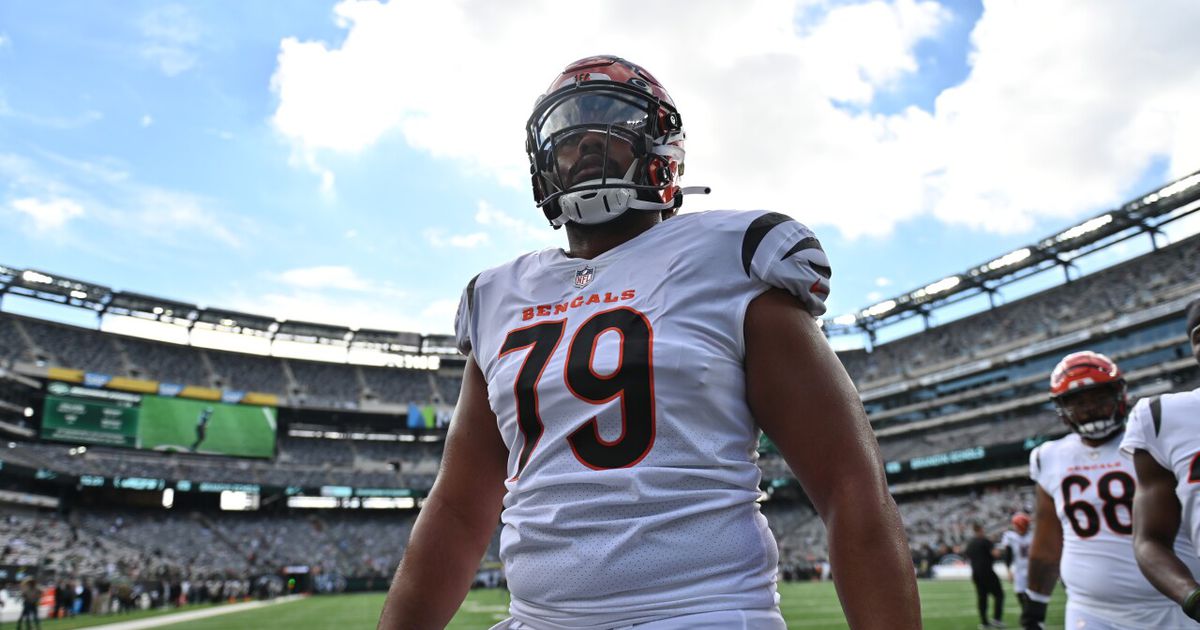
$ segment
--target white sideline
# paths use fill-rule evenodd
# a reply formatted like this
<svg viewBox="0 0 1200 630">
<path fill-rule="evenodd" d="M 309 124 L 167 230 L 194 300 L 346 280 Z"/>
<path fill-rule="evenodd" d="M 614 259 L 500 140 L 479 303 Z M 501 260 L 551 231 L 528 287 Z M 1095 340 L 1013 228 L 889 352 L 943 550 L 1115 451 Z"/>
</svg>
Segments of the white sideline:
<svg viewBox="0 0 1200 630">
<path fill-rule="evenodd" d="M 280 604 L 303 599 L 306 595 L 292 595 L 281 597 L 268 601 L 256 601 L 223 605 L 199 610 L 163 615 L 149 618 L 88 627 L 83 630 L 145 630 L 190 621 Z"/>
</svg>

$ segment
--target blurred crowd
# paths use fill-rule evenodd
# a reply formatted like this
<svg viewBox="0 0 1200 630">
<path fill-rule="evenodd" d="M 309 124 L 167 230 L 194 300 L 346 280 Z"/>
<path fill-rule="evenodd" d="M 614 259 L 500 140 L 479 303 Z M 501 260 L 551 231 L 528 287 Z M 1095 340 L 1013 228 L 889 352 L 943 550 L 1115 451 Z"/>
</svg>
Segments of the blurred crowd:
<svg viewBox="0 0 1200 630">
<path fill-rule="evenodd" d="M 1200 236 L 1193 236 L 1158 251 L 1074 280 L 1070 285 L 1071 299 L 1063 299 L 1063 287 L 1058 286 L 968 317 L 931 328 L 922 333 L 879 345 L 872 352 L 860 351 L 840 352 L 839 357 L 862 391 L 901 380 L 929 374 L 973 360 L 993 356 L 1043 340 L 1111 321 L 1124 314 L 1135 313 L 1163 302 L 1200 292 Z"/>
</svg>

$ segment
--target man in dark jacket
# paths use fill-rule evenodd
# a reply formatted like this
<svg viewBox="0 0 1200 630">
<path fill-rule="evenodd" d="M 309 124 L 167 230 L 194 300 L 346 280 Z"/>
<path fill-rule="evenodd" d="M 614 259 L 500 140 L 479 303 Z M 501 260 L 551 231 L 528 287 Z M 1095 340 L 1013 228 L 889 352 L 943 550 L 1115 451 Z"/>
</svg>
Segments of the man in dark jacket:
<svg viewBox="0 0 1200 630">
<path fill-rule="evenodd" d="M 979 628 L 1005 628 L 1002 618 L 1004 596 L 1000 580 L 994 570 L 994 564 L 999 555 L 993 542 L 987 537 L 981 524 L 977 522 L 973 524 L 974 537 L 966 547 L 965 554 L 970 561 L 973 581 L 977 594 L 978 609 L 981 621 Z M 987 600 L 989 595 L 995 598 L 993 619 L 989 621 L 987 614 Z"/>
</svg>

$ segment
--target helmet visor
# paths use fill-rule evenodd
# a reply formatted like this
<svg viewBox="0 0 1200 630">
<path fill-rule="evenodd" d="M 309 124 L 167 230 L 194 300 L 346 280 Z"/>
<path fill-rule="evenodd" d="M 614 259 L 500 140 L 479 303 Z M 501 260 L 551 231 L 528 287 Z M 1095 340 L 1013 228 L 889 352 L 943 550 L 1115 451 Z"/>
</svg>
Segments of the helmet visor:
<svg viewBox="0 0 1200 630">
<path fill-rule="evenodd" d="M 607 130 L 611 128 L 638 134 L 644 133 L 650 118 L 650 104 L 620 93 L 594 90 L 588 91 L 581 90 L 556 100 L 535 123 L 534 138 L 539 148 L 545 148 L 554 135 L 564 131 Z"/>
</svg>

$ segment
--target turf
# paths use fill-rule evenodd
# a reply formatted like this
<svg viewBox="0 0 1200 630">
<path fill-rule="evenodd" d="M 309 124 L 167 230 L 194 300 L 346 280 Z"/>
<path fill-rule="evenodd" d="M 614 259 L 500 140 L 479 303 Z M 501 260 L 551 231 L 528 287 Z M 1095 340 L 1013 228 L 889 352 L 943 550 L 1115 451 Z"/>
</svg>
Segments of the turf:
<svg viewBox="0 0 1200 630">
<path fill-rule="evenodd" d="M 211 607 L 211 604 L 204 604 L 172 609 L 156 609 L 136 611 L 124 614 L 101 616 L 85 615 L 60 619 L 42 619 L 41 622 L 43 630 L 70 630 L 80 628 L 85 628 L 97 625 L 150 618 L 185 611 L 198 610 Z M 1 625 L 5 630 L 15 626 L 15 622 L 11 623 L 7 622 Z"/>
<path fill-rule="evenodd" d="M 313 597 L 300 601 L 172 625 L 172 630 L 346 630 L 375 627 L 384 597 L 381 593 Z M 847 628 L 832 583 L 794 583 L 781 586 L 782 609 L 789 628 L 818 629 Z M 920 587 L 925 630 L 959 630 L 975 628 L 978 623 L 972 584 L 965 581 L 921 582 Z M 479 590 L 471 593 L 448 628 L 455 630 L 473 630 L 488 627 L 506 616 L 508 593 L 500 590 Z M 1064 600 L 1060 587 L 1051 605 L 1047 628 L 1062 628 Z M 1005 621 L 1010 628 L 1018 627 L 1019 606 L 1006 585 Z M 46 624 L 46 630 L 63 630 L 80 626 L 61 626 Z"/>
<path fill-rule="evenodd" d="M 138 439 L 141 447 L 146 449 L 187 451 L 196 439 L 197 418 L 205 407 L 212 407 L 214 412 L 208 424 L 204 440 L 198 446 L 197 452 L 252 457 L 273 457 L 275 441 L 275 409 L 248 405 L 233 405 L 183 399 L 145 396 L 141 404 Z"/>
</svg>

